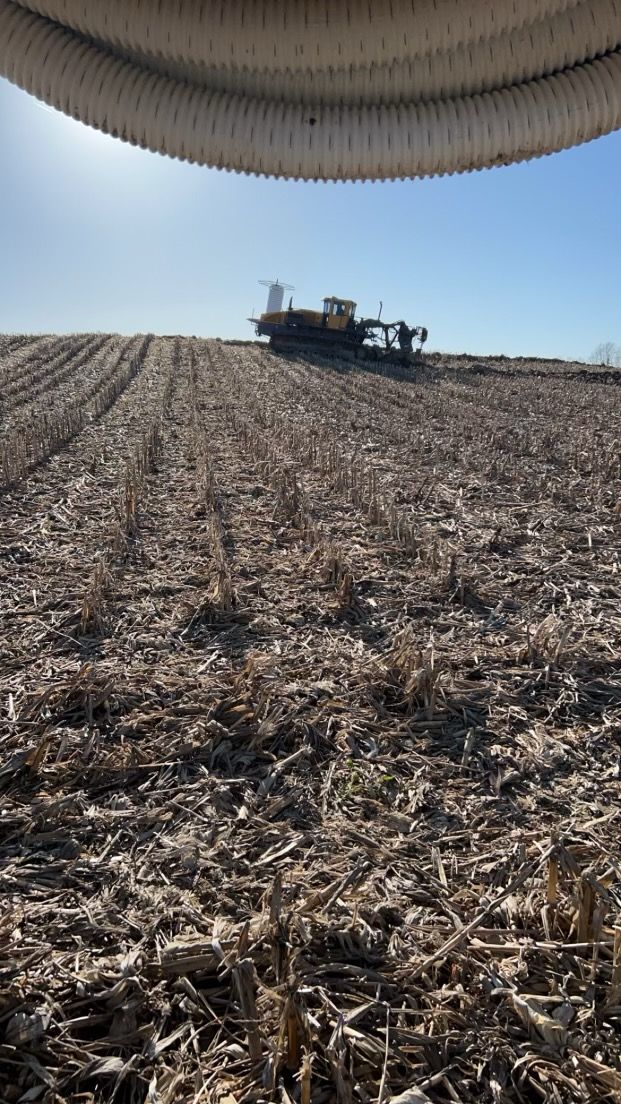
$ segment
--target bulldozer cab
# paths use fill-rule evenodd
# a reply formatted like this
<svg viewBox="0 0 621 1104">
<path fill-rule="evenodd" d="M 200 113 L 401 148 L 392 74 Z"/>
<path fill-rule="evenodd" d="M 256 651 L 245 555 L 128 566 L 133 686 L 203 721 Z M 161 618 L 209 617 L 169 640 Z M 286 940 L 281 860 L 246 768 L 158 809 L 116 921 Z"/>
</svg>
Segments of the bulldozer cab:
<svg viewBox="0 0 621 1104">
<path fill-rule="evenodd" d="M 354 318 L 356 307 L 356 303 L 350 300 L 335 298 L 337 297 L 325 297 L 323 303 L 323 324 L 330 329 L 341 330 L 346 329 Z"/>
</svg>

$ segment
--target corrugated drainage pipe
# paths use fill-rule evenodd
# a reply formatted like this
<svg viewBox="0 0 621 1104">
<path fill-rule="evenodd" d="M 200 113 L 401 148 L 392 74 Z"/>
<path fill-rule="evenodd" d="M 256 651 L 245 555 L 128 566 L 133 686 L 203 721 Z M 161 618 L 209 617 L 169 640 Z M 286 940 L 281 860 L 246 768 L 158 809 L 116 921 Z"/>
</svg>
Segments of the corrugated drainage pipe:
<svg viewBox="0 0 621 1104">
<path fill-rule="evenodd" d="M 621 0 L 401 0 L 372 4 L 365 0 L 91 0 L 0 0 L 0 74 L 54 107 L 90 125 L 145 148 L 203 164 L 247 172 L 308 179 L 388 179 L 459 172 L 522 160 L 566 148 L 621 127 Z"/>
</svg>

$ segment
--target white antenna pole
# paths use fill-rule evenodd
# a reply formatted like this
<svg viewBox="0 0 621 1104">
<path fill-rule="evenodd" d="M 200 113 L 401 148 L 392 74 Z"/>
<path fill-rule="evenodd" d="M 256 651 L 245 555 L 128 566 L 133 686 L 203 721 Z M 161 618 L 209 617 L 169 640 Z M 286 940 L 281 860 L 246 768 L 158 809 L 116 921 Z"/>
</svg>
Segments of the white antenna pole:
<svg viewBox="0 0 621 1104">
<path fill-rule="evenodd" d="M 285 284 L 277 280 L 259 280 L 260 284 L 269 288 L 266 313 L 276 313 L 282 310 L 284 296 L 284 292 L 288 290 L 292 291 L 296 289 L 291 285 Z"/>
</svg>

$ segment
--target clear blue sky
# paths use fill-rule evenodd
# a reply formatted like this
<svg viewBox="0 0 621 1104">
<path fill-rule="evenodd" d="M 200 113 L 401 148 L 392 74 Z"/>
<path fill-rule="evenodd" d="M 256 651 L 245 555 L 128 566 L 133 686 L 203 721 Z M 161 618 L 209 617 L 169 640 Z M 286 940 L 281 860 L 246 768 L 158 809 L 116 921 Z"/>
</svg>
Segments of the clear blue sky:
<svg viewBox="0 0 621 1104">
<path fill-rule="evenodd" d="M 255 281 L 275 277 L 295 285 L 297 303 L 314 307 L 326 293 L 356 298 L 363 314 L 375 314 L 381 297 L 385 315 L 428 325 L 431 349 L 587 358 L 601 340 L 621 341 L 621 132 L 557 156 L 520 165 L 452 178 L 381 184 L 317 184 L 255 179 L 184 164 L 128 146 L 63 117 L 0 79 L 0 246 L 2 254 L 0 289 L 0 332 L 147 331 L 230 337 L 252 337 L 246 316 L 265 307 L 265 294 Z"/>
</svg>

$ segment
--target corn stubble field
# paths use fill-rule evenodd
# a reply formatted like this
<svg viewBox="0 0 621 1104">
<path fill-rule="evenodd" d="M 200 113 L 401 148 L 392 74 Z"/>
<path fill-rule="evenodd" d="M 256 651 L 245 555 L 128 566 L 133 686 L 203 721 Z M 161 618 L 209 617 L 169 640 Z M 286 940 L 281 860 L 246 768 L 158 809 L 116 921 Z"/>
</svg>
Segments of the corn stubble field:
<svg viewBox="0 0 621 1104">
<path fill-rule="evenodd" d="M 382 376 L 344 363 L 276 357 L 261 345 L 173 338 L 86 336 L 0 338 L 1 716 L 0 1101 L 139 1104 L 282 1102 L 565 1102 L 621 1099 L 621 868 L 618 848 L 621 727 L 621 391 L 615 374 L 563 363 L 436 357 L 412 379 Z"/>
</svg>

